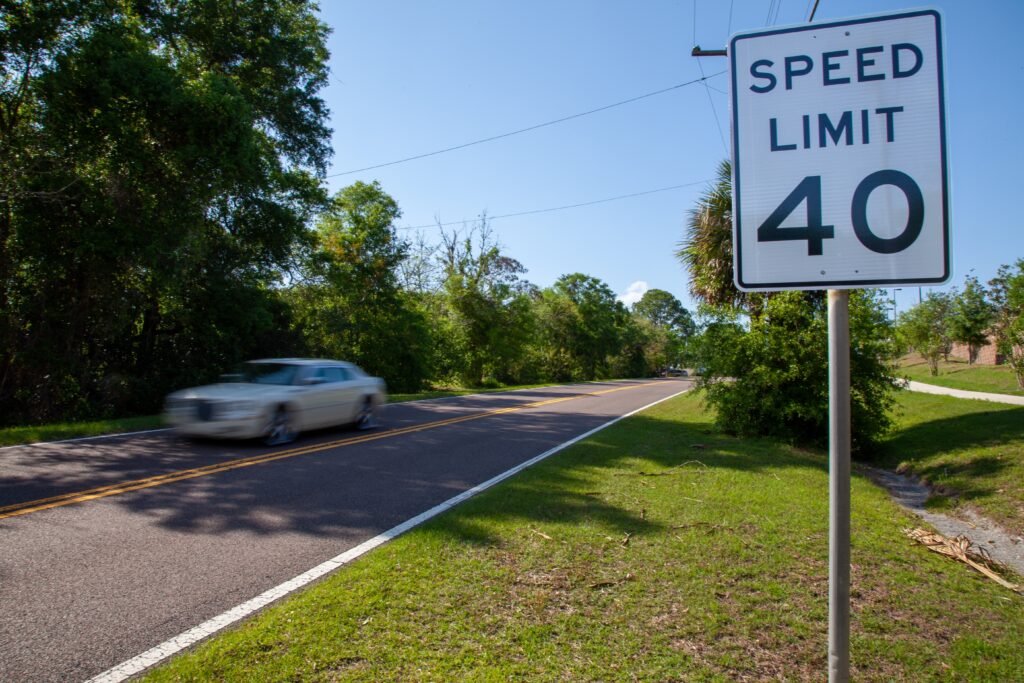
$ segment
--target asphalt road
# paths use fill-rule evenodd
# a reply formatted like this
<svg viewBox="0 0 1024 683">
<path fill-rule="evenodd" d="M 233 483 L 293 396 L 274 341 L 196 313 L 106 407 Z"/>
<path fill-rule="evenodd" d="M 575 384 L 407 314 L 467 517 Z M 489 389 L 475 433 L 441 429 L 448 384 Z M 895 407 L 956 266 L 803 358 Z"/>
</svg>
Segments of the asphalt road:
<svg viewBox="0 0 1024 683">
<path fill-rule="evenodd" d="M 380 428 L 369 432 L 334 430 L 306 434 L 288 447 L 269 448 L 250 443 L 188 441 L 166 431 L 100 439 L 0 449 L 0 681 L 83 681 L 205 621 L 522 462 L 614 418 L 687 388 L 688 380 L 656 380 L 574 385 L 390 405 L 383 410 Z"/>
</svg>

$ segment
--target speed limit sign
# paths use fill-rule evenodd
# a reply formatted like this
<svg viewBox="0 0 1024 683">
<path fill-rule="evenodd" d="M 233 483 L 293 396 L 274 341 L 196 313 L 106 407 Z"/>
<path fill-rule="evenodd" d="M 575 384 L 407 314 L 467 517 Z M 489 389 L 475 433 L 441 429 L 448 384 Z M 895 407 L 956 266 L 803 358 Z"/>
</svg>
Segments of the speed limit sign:
<svg viewBox="0 0 1024 683">
<path fill-rule="evenodd" d="M 740 290 L 830 289 L 941 284 L 950 278 L 948 182 L 940 15 L 931 9 L 735 34 L 730 43 L 733 108 L 733 204 L 735 279 Z"/>
</svg>

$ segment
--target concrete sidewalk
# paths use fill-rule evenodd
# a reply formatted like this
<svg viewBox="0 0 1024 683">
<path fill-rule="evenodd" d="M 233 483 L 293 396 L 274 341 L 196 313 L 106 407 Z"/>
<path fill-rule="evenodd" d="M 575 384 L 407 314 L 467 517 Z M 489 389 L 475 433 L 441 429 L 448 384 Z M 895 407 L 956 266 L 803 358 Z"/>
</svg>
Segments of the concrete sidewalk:
<svg viewBox="0 0 1024 683">
<path fill-rule="evenodd" d="M 1003 394 L 969 391 L 955 389 L 913 381 L 908 381 L 907 386 L 911 391 L 933 394 L 946 395 L 960 398 L 989 401 L 1024 406 L 1024 396 L 1018 396 Z"/>
</svg>

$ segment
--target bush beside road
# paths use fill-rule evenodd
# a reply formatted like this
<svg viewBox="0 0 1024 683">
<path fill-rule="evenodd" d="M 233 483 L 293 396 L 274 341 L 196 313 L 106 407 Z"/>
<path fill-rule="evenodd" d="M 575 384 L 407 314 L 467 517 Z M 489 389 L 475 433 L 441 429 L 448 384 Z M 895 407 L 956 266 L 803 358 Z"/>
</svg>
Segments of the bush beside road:
<svg viewBox="0 0 1024 683">
<path fill-rule="evenodd" d="M 563 452 L 353 563 L 314 587 L 265 611 L 259 617 L 150 673 L 148 680 L 652 680 L 821 679 L 826 671 L 828 480 L 826 455 L 764 440 L 730 438 L 715 430 L 698 397 L 686 396 L 649 409 Z M 866 479 L 853 481 L 852 676 L 858 680 L 1010 680 L 1024 667 L 1018 636 L 1024 627 L 1024 600 L 969 569 L 912 544 L 900 531 L 916 522 Z M 928 420 L 911 399 L 900 430 L 921 432 Z"/>
</svg>

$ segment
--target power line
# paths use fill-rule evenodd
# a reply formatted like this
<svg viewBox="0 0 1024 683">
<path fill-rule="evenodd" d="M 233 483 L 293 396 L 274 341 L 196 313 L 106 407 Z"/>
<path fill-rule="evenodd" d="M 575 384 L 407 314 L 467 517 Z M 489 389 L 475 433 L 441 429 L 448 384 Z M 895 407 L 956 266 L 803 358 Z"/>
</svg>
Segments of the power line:
<svg viewBox="0 0 1024 683">
<path fill-rule="evenodd" d="M 727 73 L 723 70 L 713 74 L 648 93 L 590 110 L 516 130 L 482 139 L 430 152 L 367 167 L 327 175 L 326 178 L 338 177 L 399 164 L 445 153 L 539 129 L 545 127 L 561 123 L 662 94 L 700 82 Z"/>
<path fill-rule="evenodd" d="M 494 220 L 545 213 L 583 207 L 673 190 L 704 184 L 713 181 L 713 179 L 705 179 L 703 180 L 644 191 L 596 200 L 580 203 L 513 213 L 486 217 L 490 220 Z M 414 230 L 464 224 L 471 221 L 462 219 L 461 221 L 441 222 L 425 225 L 401 227 L 396 229 L 403 230 Z"/>
<path fill-rule="evenodd" d="M 781 7 L 784 0 L 778 0 L 772 23 L 773 26 L 777 24 L 779 15 L 781 11 Z"/>
<path fill-rule="evenodd" d="M 813 8 L 810 13 L 808 20 L 809 23 L 813 22 L 814 17 L 819 5 L 820 0 L 815 0 Z"/>
<path fill-rule="evenodd" d="M 701 61 L 698 58 L 697 62 L 702 78 L 703 83 L 716 125 L 725 154 L 728 156 L 728 147 L 725 141 L 725 138 L 709 86 L 707 82 Z M 697 15 L 697 0 L 693 0 L 693 44 L 697 45 L 696 37 Z"/>
<path fill-rule="evenodd" d="M 729 151 L 726 143 L 724 134 L 711 93 L 706 80 L 704 83 L 707 96 L 719 134 L 725 154 L 728 156 Z M 703 68 L 699 59 L 698 64 L 701 73 L 703 74 Z"/>
</svg>

